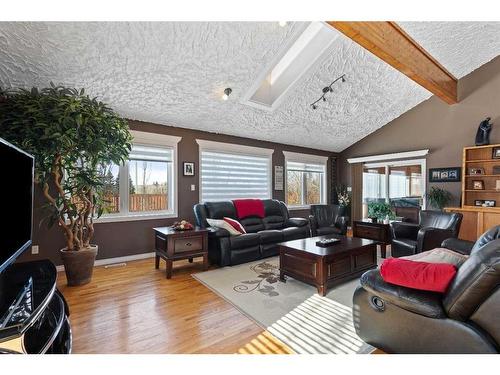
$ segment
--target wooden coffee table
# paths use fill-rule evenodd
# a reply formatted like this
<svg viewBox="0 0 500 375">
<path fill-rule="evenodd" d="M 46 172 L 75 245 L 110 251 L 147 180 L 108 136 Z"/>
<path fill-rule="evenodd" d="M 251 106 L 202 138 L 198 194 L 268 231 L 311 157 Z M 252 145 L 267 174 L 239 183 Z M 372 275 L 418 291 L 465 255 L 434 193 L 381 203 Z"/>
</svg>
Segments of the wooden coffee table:
<svg viewBox="0 0 500 375">
<path fill-rule="evenodd" d="M 377 242 L 367 239 L 334 235 L 326 235 L 280 243 L 280 280 L 285 282 L 285 276 L 289 276 L 306 283 L 317 287 L 318 293 L 322 296 L 326 295 L 327 289 L 337 284 L 357 277 L 369 269 L 377 267 Z M 329 247 L 317 247 L 316 241 L 327 238 L 338 238 L 342 241 Z"/>
</svg>

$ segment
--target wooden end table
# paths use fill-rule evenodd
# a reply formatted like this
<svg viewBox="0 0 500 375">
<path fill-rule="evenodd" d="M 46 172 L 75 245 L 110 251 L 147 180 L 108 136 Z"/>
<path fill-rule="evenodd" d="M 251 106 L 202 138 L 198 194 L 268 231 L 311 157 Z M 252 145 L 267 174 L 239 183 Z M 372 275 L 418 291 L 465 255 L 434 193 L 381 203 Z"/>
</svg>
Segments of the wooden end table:
<svg viewBox="0 0 500 375">
<path fill-rule="evenodd" d="M 203 269 L 207 271 L 208 265 L 208 236 L 209 230 L 202 228 L 196 228 L 192 230 L 182 231 L 177 231 L 170 227 L 153 228 L 155 235 L 155 268 L 159 269 L 160 257 L 166 261 L 166 278 L 169 279 L 172 277 L 172 269 L 173 261 L 188 259 L 191 264 L 195 257 L 203 257 Z"/>
<path fill-rule="evenodd" d="M 326 296 L 327 288 L 340 283 L 358 277 L 367 270 L 377 267 L 377 253 L 376 242 L 368 239 L 333 235 L 325 235 L 280 243 L 280 280 L 285 282 L 285 276 L 289 276 L 316 287 L 319 295 Z M 320 247 L 316 245 L 316 241 L 328 238 L 337 238 L 342 241 L 329 247 Z"/>
<path fill-rule="evenodd" d="M 363 220 L 353 221 L 353 237 L 356 237 L 370 239 L 377 241 L 380 246 L 381 250 L 381 257 L 386 259 L 386 246 L 391 244 L 390 224 L 385 224 L 381 222 L 372 223 L 368 218 Z"/>
</svg>

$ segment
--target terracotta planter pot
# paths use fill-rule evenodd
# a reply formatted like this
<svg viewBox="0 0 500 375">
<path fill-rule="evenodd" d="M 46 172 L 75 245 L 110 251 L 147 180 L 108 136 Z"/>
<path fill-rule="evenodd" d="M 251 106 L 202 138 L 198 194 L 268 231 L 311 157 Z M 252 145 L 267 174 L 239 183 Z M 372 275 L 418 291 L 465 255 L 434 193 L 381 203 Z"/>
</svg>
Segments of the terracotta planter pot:
<svg viewBox="0 0 500 375">
<path fill-rule="evenodd" d="M 67 286 L 77 286 L 86 284 L 91 281 L 95 259 L 98 251 L 98 245 L 91 245 L 91 247 L 77 251 L 69 251 L 65 248 L 60 250 L 61 255 L 64 266 L 67 279 Z"/>
</svg>

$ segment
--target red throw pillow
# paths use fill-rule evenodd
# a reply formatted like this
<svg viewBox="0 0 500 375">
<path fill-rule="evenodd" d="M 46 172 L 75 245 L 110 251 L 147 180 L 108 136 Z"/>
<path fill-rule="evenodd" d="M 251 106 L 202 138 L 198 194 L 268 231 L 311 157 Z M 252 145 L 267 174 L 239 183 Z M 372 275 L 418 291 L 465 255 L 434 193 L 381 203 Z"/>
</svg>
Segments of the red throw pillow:
<svg viewBox="0 0 500 375">
<path fill-rule="evenodd" d="M 226 217 L 224 217 L 223 220 L 233 227 L 236 230 L 242 234 L 245 234 L 246 232 L 246 231 L 242 225 L 241 224 L 241 223 L 236 220 Z"/>
<path fill-rule="evenodd" d="M 429 291 L 444 293 L 457 272 L 455 265 L 444 263 L 433 263 L 414 261 L 404 259 L 390 258 L 384 261 L 380 267 L 380 271 L 383 279 L 387 282 L 393 284 L 415 289 Z"/>
<path fill-rule="evenodd" d="M 265 215 L 264 206 L 262 200 L 258 199 L 240 199 L 238 200 L 233 200 L 233 203 L 236 209 L 237 214 L 240 219 L 245 218 L 251 216 L 256 216 L 264 219 Z"/>
</svg>

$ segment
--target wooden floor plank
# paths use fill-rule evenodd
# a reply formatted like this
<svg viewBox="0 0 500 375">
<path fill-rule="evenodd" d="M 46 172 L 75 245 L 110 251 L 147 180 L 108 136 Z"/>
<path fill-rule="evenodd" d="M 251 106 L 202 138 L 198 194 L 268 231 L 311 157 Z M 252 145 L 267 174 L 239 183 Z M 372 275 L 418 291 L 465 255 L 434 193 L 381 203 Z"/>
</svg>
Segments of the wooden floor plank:
<svg viewBox="0 0 500 375">
<path fill-rule="evenodd" d="M 159 270 L 154 270 L 154 259 L 146 259 L 127 263 L 125 267 L 95 267 L 93 281 L 89 284 L 79 287 L 67 287 L 64 272 L 59 273 L 58 286 L 68 302 L 71 313 L 70 319 L 74 338 L 73 353 L 292 353 L 294 352 L 237 310 L 237 309 L 193 278 L 192 273 L 201 272 L 201 263 L 190 264 L 186 261 L 175 262 L 173 278 L 169 280 L 165 279 L 164 262 Z"/>
</svg>

